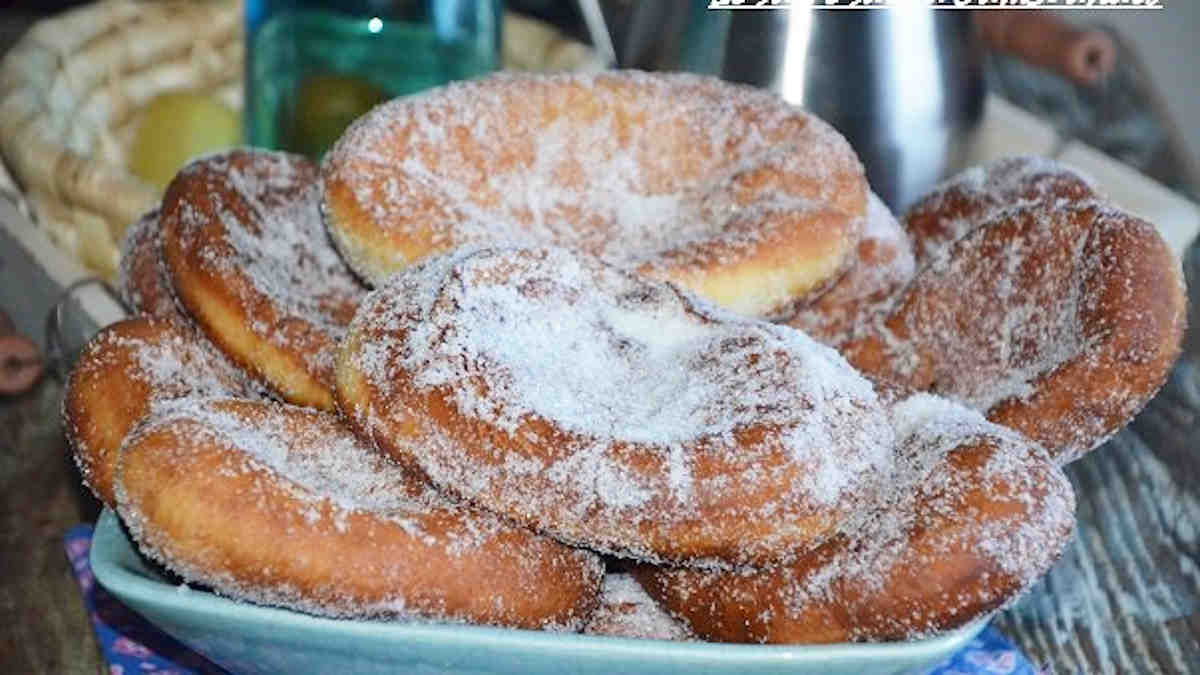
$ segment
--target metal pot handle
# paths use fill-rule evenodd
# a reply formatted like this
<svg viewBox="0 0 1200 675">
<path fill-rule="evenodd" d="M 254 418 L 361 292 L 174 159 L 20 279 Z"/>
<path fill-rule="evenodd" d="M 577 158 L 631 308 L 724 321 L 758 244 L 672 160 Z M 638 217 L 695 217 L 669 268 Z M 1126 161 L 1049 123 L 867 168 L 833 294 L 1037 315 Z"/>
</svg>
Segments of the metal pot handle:
<svg viewBox="0 0 1200 675">
<path fill-rule="evenodd" d="M 65 308 L 79 290 L 92 286 L 97 286 L 108 295 L 129 315 L 135 314 L 113 285 L 106 280 L 96 277 L 87 277 L 78 280 L 65 287 L 47 314 L 45 325 L 46 362 L 48 370 L 61 382 L 65 382 L 67 373 L 72 365 L 78 350 L 69 348 L 63 331 Z"/>
</svg>

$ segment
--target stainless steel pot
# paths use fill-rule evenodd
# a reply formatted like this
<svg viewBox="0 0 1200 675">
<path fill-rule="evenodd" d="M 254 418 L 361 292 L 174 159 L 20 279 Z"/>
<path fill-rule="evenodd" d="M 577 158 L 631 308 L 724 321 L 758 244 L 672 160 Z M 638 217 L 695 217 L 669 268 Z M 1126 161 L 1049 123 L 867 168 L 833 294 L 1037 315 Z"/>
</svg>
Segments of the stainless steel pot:
<svg viewBox="0 0 1200 675">
<path fill-rule="evenodd" d="M 966 141 L 981 117 L 984 92 L 980 55 L 969 12 L 932 10 L 925 2 L 884 10 L 844 11 L 797 6 L 784 10 L 710 10 L 699 0 L 629 1 L 607 4 L 619 65 L 634 68 L 699 72 L 769 88 L 829 121 L 850 140 L 865 164 L 872 187 L 893 209 L 902 209 L 949 172 L 960 167 Z"/>
</svg>

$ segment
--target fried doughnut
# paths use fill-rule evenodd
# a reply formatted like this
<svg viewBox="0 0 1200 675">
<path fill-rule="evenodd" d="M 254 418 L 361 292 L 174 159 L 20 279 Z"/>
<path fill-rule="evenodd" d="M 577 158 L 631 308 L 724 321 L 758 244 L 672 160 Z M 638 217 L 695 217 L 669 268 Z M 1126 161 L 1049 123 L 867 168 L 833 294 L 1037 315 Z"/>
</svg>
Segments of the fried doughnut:
<svg viewBox="0 0 1200 675">
<path fill-rule="evenodd" d="M 703 638 L 721 641 L 787 643 L 825 643 L 911 639 L 959 627 L 1013 600 L 1045 573 L 1061 553 L 1073 530 L 1074 496 L 1068 479 L 1036 446 L 1009 430 L 987 422 L 977 413 L 929 394 L 916 394 L 893 407 L 900 442 L 894 502 L 871 515 L 857 531 L 851 531 L 786 567 L 727 572 L 641 566 L 633 572 L 651 596 Z"/>
<path fill-rule="evenodd" d="M 626 572 L 609 572 L 604 578 L 597 608 L 589 618 L 582 632 L 586 634 L 616 637 L 681 641 L 697 639 L 684 624 L 667 613 L 650 597 L 632 575 Z"/>
<path fill-rule="evenodd" d="M 862 167 L 850 146 L 832 127 L 769 93 L 699 75 L 622 72 L 588 75 L 503 74 L 449 86 L 382 104 L 353 124 L 326 157 L 323 166 L 325 219 L 335 242 L 359 274 L 379 285 L 391 273 L 432 254 L 465 245 L 563 246 L 596 255 L 613 264 L 674 281 L 727 308 L 748 315 L 774 315 L 835 280 L 852 256 L 865 211 L 867 189 Z"/>
<path fill-rule="evenodd" d="M 1098 197 L 1091 181 L 1073 169 L 1054 160 L 1031 156 L 1018 156 L 995 160 L 987 164 L 965 170 L 936 187 L 910 207 L 904 218 L 904 227 L 913 241 L 916 263 L 921 267 L 943 254 L 949 246 L 984 223 L 994 219 L 1004 211 L 1026 207 L 1040 207 L 1051 212 L 1063 205 L 1091 200 Z"/>
<path fill-rule="evenodd" d="M 317 167 L 302 157 L 278 152 L 239 150 L 194 161 L 182 170 L 168 187 L 161 210 L 165 260 L 176 295 L 203 331 L 237 364 L 248 370 L 287 401 L 332 410 L 333 354 L 364 290 L 329 242 L 320 221 Z"/>
<path fill-rule="evenodd" d="M 129 227 L 122 241 L 117 281 L 117 287 L 123 301 L 134 314 L 167 317 L 189 324 L 190 320 L 181 312 L 175 300 L 163 261 L 162 232 L 158 209 L 153 209 Z"/>
<path fill-rule="evenodd" d="M 773 560 L 822 543 L 848 515 L 873 502 L 892 461 L 892 429 L 871 385 L 832 350 L 791 329 L 721 311 L 672 284 L 653 281 L 567 249 L 462 249 L 401 272 L 363 301 L 339 353 L 337 391 L 339 408 L 359 432 L 399 459 L 416 463 L 439 487 L 569 543 L 636 558 L 716 565 Z"/>
<path fill-rule="evenodd" d="M 1120 429 L 1158 391 L 1181 348 L 1186 298 L 1179 264 L 1153 226 L 1102 201 L 1091 200 L 1047 209 L 1045 203 L 1006 209 L 959 240 L 917 274 L 891 313 L 842 350 L 850 361 L 866 374 L 950 397 L 982 412 L 993 421 L 1015 429 L 1043 445 L 1061 464 L 1074 460 Z"/>
<path fill-rule="evenodd" d="M 801 330 L 820 342 L 835 347 L 845 342 L 873 318 L 886 313 L 896 301 L 900 291 L 914 276 L 915 266 L 912 245 L 904 230 L 885 204 L 871 192 L 862 238 L 857 247 L 854 261 L 847 273 L 829 289 L 787 321 L 788 325 Z"/>
<path fill-rule="evenodd" d="M 127 434 L 151 411 L 172 401 L 195 395 L 256 395 L 244 374 L 217 353 L 209 343 L 188 327 L 169 317 L 142 316 L 112 324 L 93 337 L 83 349 L 68 377 L 62 410 L 64 430 L 85 483 L 99 499 L 110 506 L 114 504 L 112 482 L 117 453 Z"/>
<path fill-rule="evenodd" d="M 201 583 L 233 598 L 335 617 L 419 617 L 527 628 L 577 630 L 594 607 L 604 567 L 596 555 L 566 546 L 444 499 L 420 478 L 362 443 L 331 414 L 277 403 L 210 398 L 178 407 L 148 420 L 122 447 L 116 484 L 117 510 L 143 552 L 192 583 Z"/>
</svg>

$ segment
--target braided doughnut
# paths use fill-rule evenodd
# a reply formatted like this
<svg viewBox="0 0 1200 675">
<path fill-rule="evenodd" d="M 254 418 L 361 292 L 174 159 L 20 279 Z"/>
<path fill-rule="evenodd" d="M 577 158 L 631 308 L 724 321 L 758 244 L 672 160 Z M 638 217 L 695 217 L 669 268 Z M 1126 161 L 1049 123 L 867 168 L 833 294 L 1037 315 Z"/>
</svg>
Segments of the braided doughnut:
<svg viewBox="0 0 1200 675">
<path fill-rule="evenodd" d="M 566 249 L 485 249 L 450 253 L 402 272 L 364 299 L 339 354 L 337 391 L 339 407 L 359 432 L 396 457 L 417 464 L 438 486 L 560 539 L 601 551 L 647 559 L 716 564 L 770 561 L 822 543 L 842 521 L 874 500 L 892 460 L 892 430 L 871 386 L 831 350 L 791 329 L 722 312 L 671 284 L 655 282 Z"/>
<path fill-rule="evenodd" d="M 83 349 L 68 377 L 62 410 L 64 430 L 85 483 L 102 502 L 113 506 L 113 473 L 119 448 L 130 431 L 150 412 L 175 400 L 200 394 L 254 396 L 254 391 L 244 374 L 217 353 L 208 342 L 185 325 L 170 317 L 144 316 L 111 324 L 93 337 Z"/>
<path fill-rule="evenodd" d="M 274 152 L 241 150 L 193 161 L 179 173 L 166 190 L 161 213 L 165 261 L 175 293 L 199 326 L 230 358 L 290 402 L 332 409 L 333 354 L 364 290 L 329 243 L 320 220 L 318 203 L 320 192 L 316 167 L 303 157 Z"/>
<path fill-rule="evenodd" d="M 604 566 L 594 554 L 570 548 L 445 500 L 419 477 L 362 444 L 331 414 L 281 404 L 230 399 L 208 399 L 177 406 L 148 420 L 122 447 L 116 482 L 117 510 L 142 551 L 191 583 L 201 583 L 234 598 L 334 617 L 419 617 L 529 628 L 577 630 L 595 605 Z"/>
<path fill-rule="evenodd" d="M 334 241 L 360 275 L 378 284 L 393 272 L 427 256 L 465 245 L 563 246 L 590 253 L 617 265 L 678 283 L 723 306 L 747 315 L 775 315 L 835 280 L 852 256 L 865 211 L 867 189 L 861 166 L 849 145 L 832 127 L 768 93 L 695 75 L 622 72 L 591 75 L 498 75 L 384 103 L 353 124 L 326 157 L 323 165 L 325 217 Z"/>
<path fill-rule="evenodd" d="M 1185 297 L 1180 266 L 1152 225 L 1097 199 L 1048 206 L 1044 201 L 1005 209 L 947 247 L 914 278 L 891 313 L 841 350 L 864 374 L 954 398 L 1042 444 L 1059 463 L 1075 460 L 1121 428 L 1157 392 L 1179 352 L 1185 316 Z"/>
<path fill-rule="evenodd" d="M 1033 444 L 1011 431 L 985 421 L 978 413 L 927 394 L 917 394 L 899 402 L 892 409 L 899 439 L 895 494 L 891 503 L 813 553 L 790 565 L 759 570 L 719 571 L 641 566 L 633 572 L 651 596 L 703 638 L 721 641 L 788 643 L 823 643 L 912 639 L 961 626 L 1013 600 L 1044 574 L 1061 553 L 1073 530 L 1074 495 L 1064 474 Z"/>
</svg>

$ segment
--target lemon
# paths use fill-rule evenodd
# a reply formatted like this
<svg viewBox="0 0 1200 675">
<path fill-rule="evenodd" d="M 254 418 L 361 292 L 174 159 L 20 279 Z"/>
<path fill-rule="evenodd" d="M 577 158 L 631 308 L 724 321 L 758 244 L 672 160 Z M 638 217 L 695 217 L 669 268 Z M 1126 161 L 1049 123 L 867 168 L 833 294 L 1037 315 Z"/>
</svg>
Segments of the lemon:
<svg viewBox="0 0 1200 675">
<path fill-rule="evenodd" d="M 288 148 L 316 158 L 336 141 L 349 124 L 376 105 L 386 100 L 388 96 L 383 90 L 364 78 L 339 74 L 317 74 L 305 78 L 295 90 L 290 123 L 285 122 L 282 127 L 288 131 L 286 143 Z"/>
<path fill-rule="evenodd" d="M 161 189 L 165 187 L 183 165 L 194 157 L 238 145 L 241 140 L 241 123 L 239 114 L 227 106 L 203 94 L 192 92 L 172 92 L 162 94 L 151 100 L 144 110 L 133 141 L 130 158 L 130 169 L 137 176 Z"/>
</svg>

